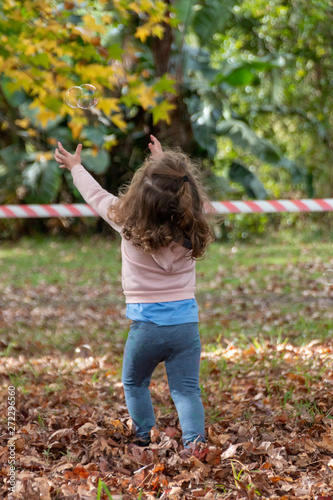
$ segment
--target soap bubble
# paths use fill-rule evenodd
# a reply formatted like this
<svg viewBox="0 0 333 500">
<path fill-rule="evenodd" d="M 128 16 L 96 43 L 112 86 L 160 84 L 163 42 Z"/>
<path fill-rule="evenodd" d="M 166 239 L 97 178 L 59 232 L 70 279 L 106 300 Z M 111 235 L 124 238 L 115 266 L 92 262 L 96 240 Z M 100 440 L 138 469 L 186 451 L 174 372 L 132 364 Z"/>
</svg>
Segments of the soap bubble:
<svg viewBox="0 0 333 500">
<path fill-rule="evenodd" d="M 65 96 L 65 100 L 68 105 L 73 108 L 89 109 L 89 108 L 93 107 L 97 104 L 98 100 L 98 93 L 96 89 L 93 85 L 89 84 L 84 84 L 80 86 L 74 86 L 67 90 Z"/>
<path fill-rule="evenodd" d="M 333 269 L 328 269 L 324 272 L 323 277 L 323 283 L 327 285 L 333 285 Z"/>
<path fill-rule="evenodd" d="M 93 352 L 91 346 L 87 344 L 83 344 L 75 349 L 76 357 L 93 359 Z"/>
<path fill-rule="evenodd" d="M 78 107 L 77 104 L 78 99 L 81 94 L 82 90 L 81 87 L 77 86 L 74 86 L 67 90 L 67 91 L 65 95 L 65 100 L 68 106 L 74 108 Z"/>
<path fill-rule="evenodd" d="M 97 96 L 97 91 L 95 87 L 93 85 L 89 84 L 85 84 L 81 85 L 81 94 L 78 99 L 78 103 L 77 106 L 83 109 L 87 109 L 96 105 L 98 101 Z"/>
</svg>

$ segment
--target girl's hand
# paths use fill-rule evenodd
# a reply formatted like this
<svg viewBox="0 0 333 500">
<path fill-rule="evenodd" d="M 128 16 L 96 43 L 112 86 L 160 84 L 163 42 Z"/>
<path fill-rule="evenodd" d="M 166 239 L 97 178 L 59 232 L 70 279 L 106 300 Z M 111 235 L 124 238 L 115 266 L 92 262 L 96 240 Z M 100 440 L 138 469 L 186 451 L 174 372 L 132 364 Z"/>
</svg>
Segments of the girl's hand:
<svg viewBox="0 0 333 500">
<path fill-rule="evenodd" d="M 148 146 L 150 150 L 153 157 L 156 157 L 162 154 L 163 154 L 162 146 L 161 145 L 159 141 L 152 135 L 150 135 L 151 141 L 152 141 Z"/>
<path fill-rule="evenodd" d="M 55 151 L 55 156 L 54 154 L 55 160 L 59 163 L 60 163 L 59 167 L 62 168 L 67 168 L 70 172 L 76 164 L 81 164 L 81 156 L 82 144 L 78 145 L 74 154 L 70 154 L 62 145 L 59 141 L 58 143 L 58 147 Z"/>
</svg>

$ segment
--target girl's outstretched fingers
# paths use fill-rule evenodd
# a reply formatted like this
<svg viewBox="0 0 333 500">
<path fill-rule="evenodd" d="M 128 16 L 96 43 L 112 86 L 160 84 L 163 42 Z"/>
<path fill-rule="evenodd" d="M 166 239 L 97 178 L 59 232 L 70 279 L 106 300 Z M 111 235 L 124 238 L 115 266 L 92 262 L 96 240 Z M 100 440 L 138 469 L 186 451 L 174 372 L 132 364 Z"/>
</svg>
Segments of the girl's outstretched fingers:
<svg viewBox="0 0 333 500">
<path fill-rule="evenodd" d="M 78 145 L 74 154 L 69 153 L 62 145 L 61 142 L 58 142 L 58 147 L 55 151 L 55 158 L 57 162 L 61 164 L 59 168 L 66 168 L 71 171 L 74 166 L 81 163 L 81 158 L 82 144 Z"/>
<path fill-rule="evenodd" d="M 152 135 L 150 135 L 151 142 L 148 146 L 150 150 L 152 155 L 155 156 L 159 155 L 163 153 L 162 147 L 160 143 L 156 137 Z"/>
</svg>

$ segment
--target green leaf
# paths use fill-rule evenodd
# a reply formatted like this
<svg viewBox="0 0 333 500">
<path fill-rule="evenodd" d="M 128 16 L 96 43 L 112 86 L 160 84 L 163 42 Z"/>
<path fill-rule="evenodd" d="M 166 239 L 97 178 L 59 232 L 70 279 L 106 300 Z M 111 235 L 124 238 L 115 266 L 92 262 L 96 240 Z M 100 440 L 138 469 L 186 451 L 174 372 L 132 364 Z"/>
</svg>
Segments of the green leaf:
<svg viewBox="0 0 333 500">
<path fill-rule="evenodd" d="M 171 93 L 176 94 L 176 91 L 174 87 L 176 83 L 176 81 L 165 74 L 160 78 L 159 78 L 158 82 L 153 85 L 154 90 L 159 93 L 167 92 Z"/>
<path fill-rule="evenodd" d="M 107 50 L 109 54 L 109 57 L 116 60 L 121 61 L 123 52 L 123 50 L 120 45 L 116 44 L 113 44 L 109 46 L 108 45 Z"/>
<path fill-rule="evenodd" d="M 62 115 L 57 116 L 54 120 L 48 120 L 47 124 L 43 127 L 37 117 L 40 107 L 31 108 L 29 102 L 25 102 L 18 107 L 19 111 L 23 117 L 27 117 L 32 123 L 34 127 L 42 130 L 47 131 L 51 130 L 57 126 L 63 119 Z"/>
<path fill-rule="evenodd" d="M 234 0 L 208 0 L 199 2 L 195 7 L 195 13 L 192 24 L 194 31 L 199 38 L 202 45 L 209 43 L 213 40 L 213 35 L 219 32 L 222 32 L 224 28 L 232 16 L 232 8 L 238 2 Z"/>
<path fill-rule="evenodd" d="M 48 132 L 48 137 L 52 137 L 52 138 L 56 139 L 57 143 L 59 140 L 65 148 L 66 149 L 71 149 L 73 146 L 73 140 L 71 130 L 67 127 L 63 126 L 59 126 L 54 128 Z"/>
<path fill-rule="evenodd" d="M 10 88 L 12 81 L 10 78 L 6 77 L 2 77 L 0 81 L 1 83 L 1 88 L 5 97 L 6 101 L 13 107 L 17 107 L 21 104 L 29 100 L 26 94 L 23 90 L 16 90 L 13 92 Z"/>
<path fill-rule="evenodd" d="M 22 160 L 24 157 L 25 153 L 24 151 L 20 151 L 16 146 L 12 145 L 7 147 L 0 150 L 0 156 L 3 161 L 3 162 L 8 169 L 13 170 L 19 170 L 19 164 Z"/>
<path fill-rule="evenodd" d="M 55 113 L 59 113 L 60 110 L 63 104 L 59 98 L 51 97 L 45 98 L 43 103 L 47 109 L 49 109 L 55 112 Z"/>
<path fill-rule="evenodd" d="M 189 23 L 191 15 L 195 12 L 194 11 L 193 6 L 194 0 L 176 0 L 174 1 L 173 10 L 176 15 L 178 21 L 187 25 Z"/>
<path fill-rule="evenodd" d="M 106 33 L 102 35 L 102 45 L 106 48 L 114 50 L 115 50 L 116 54 L 118 50 L 121 49 L 126 32 L 125 30 L 125 26 L 121 24 L 120 24 L 116 27 L 110 27 L 110 28 Z M 116 59 L 118 59 L 119 58 L 114 56 L 116 55 L 110 56 Z"/>
<path fill-rule="evenodd" d="M 97 174 L 101 174 L 105 173 L 110 165 L 110 156 L 108 152 L 104 150 L 99 150 L 97 155 L 93 155 L 93 149 L 87 149 L 83 150 L 81 155 L 82 161 L 88 170 Z"/>
<path fill-rule="evenodd" d="M 82 138 L 88 139 L 89 140 L 95 145 L 100 147 L 103 146 L 104 142 L 104 136 L 107 135 L 107 128 L 103 125 L 101 124 L 97 127 L 90 126 L 88 127 L 84 127 L 81 133 Z"/>
<path fill-rule="evenodd" d="M 265 139 L 258 137 L 250 127 L 240 120 L 234 120 L 224 120 L 217 125 L 216 132 L 218 135 L 227 136 L 232 140 L 234 144 L 241 147 L 242 149 L 251 151 L 255 155 L 264 162 L 284 168 L 289 171 L 292 176 L 293 182 L 297 183 L 303 181 L 303 173 L 296 163 L 283 156 L 276 147 Z"/>
<path fill-rule="evenodd" d="M 35 66 L 39 66 L 45 69 L 49 69 L 50 67 L 50 62 L 48 57 L 46 53 L 38 53 L 40 54 L 35 54 L 31 59 L 34 65 Z"/>
<path fill-rule="evenodd" d="M 197 96 L 192 96 L 191 98 L 185 99 L 191 117 L 192 129 L 196 140 L 201 147 L 208 152 L 211 157 L 215 156 L 217 149 L 216 142 L 214 138 L 216 131 L 216 125 L 221 116 L 221 113 L 215 105 L 207 100 L 201 99 Z"/>
<path fill-rule="evenodd" d="M 250 68 L 246 67 L 243 66 L 236 69 L 231 72 L 221 80 L 230 85 L 235 86 L 248 85 L 252 84 L 256 79 L 257 81 L 257 77 Z"/>
<path fill-rule="evenodd" d="M 49 203 L 54 201 L 60 187 L 61 171 L 58 164 L 54 159 L 49 161 L 37 161 L 26 167 L 22 174 L 23 180 L 23 184 L 30 188 L 30 193 L 25 200 L 29 203 Z"/>
<path fill-rule="evenodd" d="M 266 56 L 262 58 L 250 61 L 243 61 L 232 64 L 224 64 L 221 70 L 213 81 L 213 84 L 220 84 L 224 82 L 232 86 L 247 85 L 253 84 L 256 80 L 259 81 L 257 74 L 260 71 L 270 71 L 285 64 L 285 59 L 282 57 L 274 58 Z"/>
<path fill-rule="evenodd" d="M 229 169 L 229 177 L 231 181 L 241 184 L 244 188 L 248 196 L 259 199 L 267 199 L 267 193 L 263 185 L 256 175 L 254 174 L 243 165 L 236 162 L 232 162 Z"/>
</svg>

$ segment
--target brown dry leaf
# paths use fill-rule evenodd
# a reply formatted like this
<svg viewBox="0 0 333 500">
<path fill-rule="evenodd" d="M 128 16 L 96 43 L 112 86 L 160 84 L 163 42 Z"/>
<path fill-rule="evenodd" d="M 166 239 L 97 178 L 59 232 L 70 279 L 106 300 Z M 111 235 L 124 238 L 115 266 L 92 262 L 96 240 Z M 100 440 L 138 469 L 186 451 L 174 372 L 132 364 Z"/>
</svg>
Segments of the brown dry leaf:
<svg viewBox="0 0 333 500">
<path fill-rule="evenodd" d="M 274 422 L 277 423 L 283 423 L 283 424 L 287 422 L 288 420 L 288 415 L 285 413 L 281 413 L 283 414 L 278 415 L 274 418 Z"/>
<path fill-rule="evenodd" d="M 19 456 L 21 457 L 17 457 L 17 459 L 21 466 L 22 467 L 29 469 L 29 468 L 34 469 L 44 468 L 46 465 L 45 461 L 35 456 Z"/>
<path fill-rule="evenodd" d="M 153 427 L 150 432 L 151 441 L 152 443 L 156 443 L 160 435 L 160 431 L 155 427 Z"/>
<path fill-rule="evenodd" d="M 36 477 L 34 481 L 39 491 L 40 498 L 44 500 L 51 500 L 50 492 L 50 488 L 51 486 L 48 481 L 46 477 Z"/>
<path fill-rule="evenodd" d="M 208 451 L 205 457 L 205 461 L 209 464 L 212 465 L 216 465 L 220 463 L 221 456 L 222 452 L 221 448 L 211 446 L 211 447 L 208 448 Z"/>
<path fill-rule="evenodd" d="M 66 471 L 63 476 L 68 480 L 72 480 L 70 481 L 76 480 L 87 479 L 89 475 L 89 471 L 81 465 L 77 465 L 72 471 Z"/>
<path fill-rule="evenodd" d="M 182 483 L 190 482 L 192 478 L 192 476 L 190 472 L 186 471 L 175 476 L 172 481 L 169 482 L 169 486 L 171 487 L 176 486 L 181 486 L 184 484 Z"/>
<path fill-rule="evenodd" d="M 108 444 L 105 438 L 104 437 L 100 437 L 93 442 L 89 451 L 89 458 L 94 460 L 96 462 L 97 458 L 104 454 L 108 454 L 112 452 L 112 449 Z"/>
<path fill-rule="evenodd" d="M 286 376 L 287 378 L 293 381 L 296 381 L 302 384 L 305 384 L 306 380 L 305 376 L 299 374 L 295 374 L 295 373 L 290 372 L 286 374 Z"/>
<path fill-rule="evenodd" d="M 221 454 L 221 459 L 226 459 L 231 458 L 235 456 L 239 447 L 242 446 L 242 443 L 237 443 L 239 444 L 231 445 L 230 445 L 226 451 Z"/>
<path fill-rule="evenodd" d="M 308 454 L 304 452 L 299 454 L 296 461 L 294 463 L 295 466 L 300 467 L 304 467 L 311 463 L 312 461 L 308 455 Z"/>
<path fill-rule="evenodd" d="M 201 498 L 205 496 L 206 494 L 206 493 L 205 489 L 201 488 L 191 489 L 191 494 L 196 498 Z"/>
<path fill-rule="evenodd" d="M 118 432 L 123 433 L 124 429 L 124 427 L 122 423 L 119 419 L 110 419 L 109 421 L 109 425 L 111 425 L 114 429 L 115 432 Z"/>
<path fill-rule="evenodd" d="M 52 439 L 58 440 L 64 437 L 67 437 L 69 440 L 73 433 L 73 429 L 66 428 L 64 429 L 60 429 L 56 431 L 48 438 L 48 442 L 52 441 Z"/>
<path fill-rule="evenodd" d="M 168 498 L 171 500 L 178 500 L 180 499 L 183 492 L 182 488 L 178 486 L 173 486 L 172 488 L 168 490 Z"/>
<path fill-rule="evenodd" d="M 16 434 L 8 440 L 8 444 L 12 444 L 11 443 L 15 444 L 15 450 L 17 453 L 21 453 L 25 447 L 26 445 L 26 439 L 19 434 Z"/>
<path fill-rule="evenodd" d="M 309 453 L 313 453 L 317 451 L 317 447 L 314 442 L 307 438 L 304 441 L 304 450 Z"/>
<path fill-rule="evenodd" d="M 325 434 L 320 442 L 317 441 L 316 444 L 319 448 L 325 451 L 327 451 L 331 453 L 333 453 L 333 442 L 332 435 L 330 434 Z"/>
<path fill-rule="evenodd" d="M 99 431 L 102 430 L 101 427 L 97 426 L 95 424 L 88 422 L 81 426 L 77 431 L 80 436 L 90 436 L 94 433 Z"/>
<path fill-rule="evenodd" d="M 196 477 L 199 481 L 203 480 L 209 475 L 210 469 L 210 468 L 205 465 L 199 460 L 195 457 L 191 456 L 189 460 L 189 461 L 191 465 L 191 472 L 193 476 L 194 477 Z"/>
<path fill-rule="evenodd" d="M 179 435 L 179 431 L 178 431 L 175 429 L 170 427 L 166 427 L 164 430 L 165 435 L 170 438 L 174 438 L 177 435 Z"/>
<path fill-rule="evenodd" d="M 73 464 L 66 462 L 67 463 L 62 463 L 54 465 L 51 469 L 50 472 L 53 473 L 59 473 L 65 471 L 63 470 L 71 469 L 73 468 Z"/>
<path fill-rule="evenodd" d="M 222 446 L 233 436 L 230 434 L 226 434 L 220 433 L 222 434 L 217 434 L 214 429 L 212 425 L 208 429 L 208 436 L 210 440 L 214 445 L 221 446 L 222 444 Z"/>
</svg>

